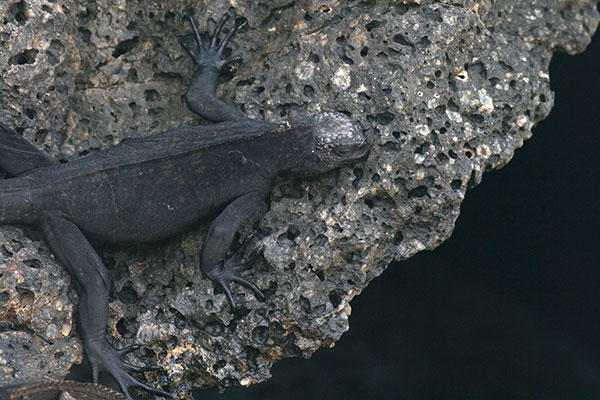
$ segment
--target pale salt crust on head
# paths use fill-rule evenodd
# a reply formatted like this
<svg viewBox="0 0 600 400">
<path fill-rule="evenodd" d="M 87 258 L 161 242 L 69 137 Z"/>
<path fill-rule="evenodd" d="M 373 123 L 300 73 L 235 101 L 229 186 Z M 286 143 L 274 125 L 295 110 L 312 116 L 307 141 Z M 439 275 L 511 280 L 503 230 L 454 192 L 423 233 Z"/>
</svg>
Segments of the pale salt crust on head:
<svg viewBox="0 0 600 400">
<path fill-rule="evenodd" d="M 349 117 L 341 113 L 331 112 L 326 112 L 315 116 L 315 125 L 317 133 L 317 137 L 321 143 L 325 145 L 340 144 L 350 144 L 354 143 L 359 144 L 364 142 L 365 140 L 358 128 Z"/>
</svg>

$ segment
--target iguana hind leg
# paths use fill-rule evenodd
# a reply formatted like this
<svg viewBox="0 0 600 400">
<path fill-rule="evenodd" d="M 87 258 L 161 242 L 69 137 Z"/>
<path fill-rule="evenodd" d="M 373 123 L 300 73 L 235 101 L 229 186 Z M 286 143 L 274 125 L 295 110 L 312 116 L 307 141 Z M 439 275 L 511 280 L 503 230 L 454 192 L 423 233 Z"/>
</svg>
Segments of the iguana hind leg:
<svg viewBox="0 0 600 400">
<path fill-rule="evenodd" d="M 79 312 L 84 348 L 91 367 L 94 383 L 98 382 L 99 371 L 103 370 L 112 376 L 119 385 L 124 394 L 130 397 L 127 387 L 137 387 L 160 396 L 172 398 L 168 393 L 148 386 L 133 378 L 130 373 L 157 369 L 157 367 L 137 367 L 124 362 L 120 358 L 125 354 L 136 349 L 136 346 L 117 351 L 106 339 L 108 314 L 108 296 L 111 283 L 106 269 L 99 256 L 77 226 L 63 216 L 57 215 L 45 215 L 40 219 L 39 226 L 45 236 L 46 240 L 53 252 L 75 280 L 77 290 L 80 297 Z"/>
<path fill-rule="evenodd" d="M 198 49 L 194 50 L 184 39 L 179 40 L 182 46 L 192 58 L 195 64 L 195 71 L 186 95 L 186 101 L 189 109 L 209 121 L 218 122 L 244 119 L 248 118 L 244 114 L 224 102 L 215 96 L 215 91 L 220 70 L 225 64 L 242 60 L 239 56 L 229 57 L 224 57 L 224 51 L 234 34 L 243 27 L 246 23 L 232 27 L 221 41 L 219 37 L 224 26 L 230 16 L 226 13 L 217 25 L 211 38 L 205 39 L 199 33 L 193 18 L 189 17 Z"/>
</svg>

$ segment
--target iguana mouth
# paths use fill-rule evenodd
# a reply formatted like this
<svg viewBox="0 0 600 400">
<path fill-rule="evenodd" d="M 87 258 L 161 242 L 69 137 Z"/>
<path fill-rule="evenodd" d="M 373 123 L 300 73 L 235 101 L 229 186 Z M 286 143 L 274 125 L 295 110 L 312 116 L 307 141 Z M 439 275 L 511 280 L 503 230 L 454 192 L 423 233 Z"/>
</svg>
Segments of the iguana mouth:
<svg viewBox="0 0 600 400">
<path fill-rule="evenodd" d="M 357 157 L 355 160 L 356 161 L 361 161 L 367 159 L 367 158 L 370 153 L 370 149 L 367 145 L 366 142 L 358 152 Z"/>
<path fill-rule="evenodd" d="M 362 161 L 366 159 L 370 153 L 370 149 L 366 142 L 360 146 L 360 148 L 349 150 L 345 155 L 344 160 L 340 162 L 340 165 L 347 165 L 355 163 L 359 161 Z"/>
</svg>

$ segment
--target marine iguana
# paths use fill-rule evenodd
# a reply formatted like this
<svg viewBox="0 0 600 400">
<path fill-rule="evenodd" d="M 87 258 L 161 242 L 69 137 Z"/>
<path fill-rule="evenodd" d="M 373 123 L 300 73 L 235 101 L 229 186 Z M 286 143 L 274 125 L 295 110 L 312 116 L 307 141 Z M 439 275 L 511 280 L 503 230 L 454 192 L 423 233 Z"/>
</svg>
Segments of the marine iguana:
<svg viewBox="0 0 600 400">
<path fill-rule="evenodd" d="M 130 373 L 159 369 L 153 366 L 145 367 L 133 366 L 121 360 L 123 355 L 139 347 L 116 349 L 106 340 L 110 278 L 102 261 L 88 240 L 107 243 L 130 244 L 155 242 L 178 234 L 208 217 L 215 216 L 207 231 L 201 254 L 201 271 L 222 288 L 232 307 L 236 307 L 229 284 L 235 282 L 252 290 L 258 299 L 265 299 L 260 289 L 240 275 L 248 266 L 227 253 L 238 227 L 246 220 L 264 214 L 274 178 L 278 176 L 316 175 L 366 158 L 369 151 L 366 140 L 358 126 L 342 113 L 327 112 L 292 123 L 272 123 L 251 119 L 215 96 L 218 75 L 225 64 L 240 61 L 240 57 L 224 57 L 224 50 L 234 35 L 243 25 L 235 26 L 222 35 L 223 28 L 229 17 L 226 13 L 217 25 L 212 35 L 205 39 L 199 33 L 193 18 L 189 18 L 197 45 L 197 51 L 184 38 L 179 42 L 195 62 L 195 70 L 185 98 L 189 109 L 214 124 L 178 128 L 151 136 L 125 141 L 110 149 L 64 164 L 56 164 L 18 134 L 0 124 L 0 167 L 8 179 L 0 181 L 0 224 L 26 224 L 41 231 L 51 250 L 73 278 L 80 298 L 79 311 L 84 349 L 91 367 L 93 381 L 97 382 L 101 369 L 112 375 L 125 395 L 129 397 L 128 387 L 138 387 L 161 396 L 171 396 L 162 390 L 151 388 L 132 377 Z"/>
</svg>

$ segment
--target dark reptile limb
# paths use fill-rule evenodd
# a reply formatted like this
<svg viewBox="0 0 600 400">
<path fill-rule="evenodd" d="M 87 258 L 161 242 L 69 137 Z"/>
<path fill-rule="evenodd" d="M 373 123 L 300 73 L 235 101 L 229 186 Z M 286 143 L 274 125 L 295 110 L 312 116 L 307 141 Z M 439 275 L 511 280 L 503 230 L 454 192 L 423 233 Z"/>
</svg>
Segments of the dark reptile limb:
<svg viewBox="0 0 600 400">
<path fill-rule="evenodd" d="M 264 199 L 268 194 L 269 187 L 259 187 L 252 192 L 242 195 L 233 201 L 214 219 L 209 228 L 204 242 L 202 254 L 202 269 L 204 273 L 224 290 L 232 308 L 236 307 L 230 288 L 230 283 L 235 282 L 251 289 L 259 300 L 264 300 L 264 296 L 258 288 L 239 274 L 248 267 L 246 263 L 240 263 L 238 259 L 241 248 L 232 256 L 226 259 L 226 254 L 240 225 L 250 218 L 258 218 L 267 211 L 267 206 Z"/>
<path fill-rule="evenodd" d="M 80 297 L 79 314 L 82 325 L 82 333 L 84 346 L 92 372 L 93 382 L 97 383 L 100 370 L 110 374 L 116 381 L 123 392 L 129 397 L 128 387 L 137 387 L 163 397 L 171 397 L 168 393 L 148 386 L 131 377 L 130 372 L 141 372 L 155 370 L 155 367 L 139 367 L 128 364 L 121 359 L 123 355 L 135 350 L 137 346 L 132 346 L 122 350 L 117 350 L 107 341 L 106 337 L 108 314 L 108 295 L 111 283 L 106 269 L 101 259 L 83 234 L 76 225 L 61 215 L 47 215 L 40 219 L 39 227 L 44 234 L 47 242 L 54 253 L 76 281 Z"/>
<path fill-rule="evenodd" d="M 218 122 L 243 119 L 247 118 L 244 114 L 217 98 L 215 94 L 218 76 L 222 67 L 229 63 L 241 61 L 241 57 L 237 56 L 226 58 L 223 53 L 230 40 L 245 24 L 238 25 L 230 29 L 223 40 L 219 40 L 223 27 L 229 18 L 229 14 L 225 14 L 218 23 L 212 36 L 206 40 L 200 35 L 193 17 L 188 18 L 193 29 L 198 50 L 196 51 L 184 40 L 179 40 L 182 46 L 194 61 L 195 65 L 195 71 L 186 95 L 186 102 L 189 109 L 209 121 Z"/>
</svg>

